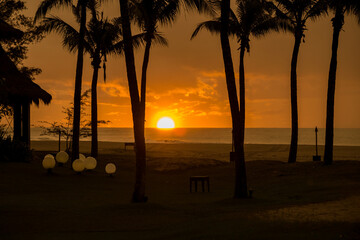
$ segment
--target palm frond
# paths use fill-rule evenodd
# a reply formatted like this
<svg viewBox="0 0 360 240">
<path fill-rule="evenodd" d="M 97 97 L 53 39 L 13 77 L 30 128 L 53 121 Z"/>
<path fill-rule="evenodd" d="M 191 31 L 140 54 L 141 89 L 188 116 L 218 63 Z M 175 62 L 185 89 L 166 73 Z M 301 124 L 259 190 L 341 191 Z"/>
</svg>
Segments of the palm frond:
<svg viewBox="0 0 360 240">
<path fill-rule="evenodd" d="M 191 37 L 191 39 L 195 38 L 199 32 L 200 30 L 205 29 L 209 31 L 209 32 L 213 34 L 217 34 L 220 33 L 221 25 L 220 20 L 219 22 L 219 18 L 218 20 L 212 20 L 203 22 L 199 24 L 198 24 Z"/>
<path fill-rule="evenodd" d="M 199 13 L 203 13 L 207 14 L 211 16 L 216 16 L 218 12 L 220 9 L 220 0 L 182 0 L 182 2 L 185 6 L 188 11 L 191 10 L 196 9 Z"/>
<path fill-rule="evenodd" d="M 152 41 L 153 43 L 158 44 L 164 46 L 168 46 L 168 42 L 166 38 L 162 36 L 162 34 L 158 32 L 156 32 L 153 36 Z"/>
<path fill-rule="evenodd" d="M 72 5 L 72 0 L 43 0 L 39 6 L 35 14 L 34 21 L 35 22 L 36 22 L 45 17 L 49 11 L 60 6 L 71 7 Z"/>
<path fill-rule="evenodd" d="M 48 18 L 44 18 L 42 22 L 42 27 L 43 31 L 48 33 L 52 32 L 56 32 L 57 33 L 63 37 L 63 45 L 68 48 L 70 52 L 75 52 L 80 38 L 80 33 L 76 30 L 70 25 L 58 17 L 50 17 Z"/>
<path fill-rule="evenodd" d="M 321 16 L 321 15 L 326 13 L 328 8 L 327 1 L 325 0 L 317 0 L 311 7 L 307 12 L 305 16 L 304 15 L 304 20 L 310 19 L 314 20 Z"/>
</svg>

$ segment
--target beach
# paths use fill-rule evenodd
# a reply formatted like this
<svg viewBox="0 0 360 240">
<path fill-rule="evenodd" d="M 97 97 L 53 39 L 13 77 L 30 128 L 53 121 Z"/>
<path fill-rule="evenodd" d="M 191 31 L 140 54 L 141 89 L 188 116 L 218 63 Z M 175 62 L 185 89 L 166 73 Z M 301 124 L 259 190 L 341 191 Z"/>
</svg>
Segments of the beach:
<svg viewBox="0 0 360 240">
<path fill-rule="evenodd" d="M 334 146 L 334 163 L 330 166 L 325 166 L 320 162 L 313 162 L 312 157 L 315 153 L 314 146 L 300 145 L 298 153 L 298 163 L 287 164 L 288 145 L 245 145 L 248 185 L 254 193 L 251 199 L 233 199 L 234 177 L 234 166 L 229 161 L 230 144 L 147 144 L 147 174 L 146 192 L 149 199 L 147 203 L 137 204 L 130 203 L 134 182 L 135 165 L 133 148 L 124 149 L 124 143 L 99 142 L 98 166 L 95 170 L 77 174 L 72 171 L 69 164 L 55 168 L 52 175 L 47 174 L 40 164 L 44 154 L 57 152 L 58 142 L 33 141 L 31 145 L 34 157 L 29 163 L 0 163 L 0 227 L 1 239 L 253 239 L 360 239 L 360 147 Z M 210 176 L 210 192 L 202 192 L 199 184 L 199 192 L 189 193 L 189 176 Z M 116 163 L 117 171 L 113 177 L 107 176 L 104 171 L 105 164 L 111 162 Z M 88 156 L 90 148 L 89 142 L 81 142 L 80 151 Z M 319 146 L 319 154 L 323 155 L 323 146 Z"/>
</svg>

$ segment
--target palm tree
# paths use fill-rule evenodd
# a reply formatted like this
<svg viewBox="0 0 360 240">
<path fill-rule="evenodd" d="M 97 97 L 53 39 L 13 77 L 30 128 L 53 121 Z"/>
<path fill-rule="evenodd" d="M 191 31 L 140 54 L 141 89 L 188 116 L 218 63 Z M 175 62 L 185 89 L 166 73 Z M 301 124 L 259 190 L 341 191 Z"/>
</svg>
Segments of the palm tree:
<svg viewBox="0 0 360 240">
<path fill-rule="evenodd" d="M 235 125 L 239 125 L 238 138 L 238 145 L 240 145 L 238 152 L 239 158 L 236 171 L 237 174 L 235 186 L 235 198 L 240 197 L 247 196 L 245 161 L 244 152 L 245 115 L 245 82 L 244 59 L 245 51 L 250 52 L 250 35 L 257 38 L 263 36 L 271 30 L 279 30 L 280 24 L 279 20 L 272 15 L 272 10 L 265 1 L 257 0 L 237 0 L 237 13 L 238 17 L 229 9 L 229 16 L 228 35 L 235 35 L 240 46 L 239 83 L 239 90 L 240 102 L 239 115 L 240 121 Z M 221 32 L 221 18 L 217 18 L 210 21 L 204 22 L 198 25 L 193 34 L 192 39 L 196 36 L 200 30 L 204 28 L 212 32 L 218 33 Z M 241 189 L 245 189 L 243 193 Z"/>
<path fill-rule="evenodd" d="M 324 0 L 274 0 L 276 12 L 278 17 L 288 22 L 291 27 L 292 28 L 288 28 L 293 32 L 295 40 L 292 56 L 291 65 L 291 125 L 292 129 L 291 138 L 291 142 L 288 161 L 290 163 L 296 162 L 297 149 L 298 141 L 298 118 L 297 95 L 297 68 L 298 56 L 301 43 L 305 36 L 304 33 L 306 29 L 306 23 L 309 19 L 313 20 L 319 17 L 326 9 L 326 5 L 324 4 Z"/>
<path fill-rule="evenodd" d="M 80 25 L 78 46 L 77 50 L 78 52 L 77 57 L 76 72 L 75 79 L 74 102 L 74 109 L 73 128 L 72 151 L 72 160 L 78 159 L 79 155 L 79 146 L 80 122 L 81 108 L 80 104 L 81 100 L 81 88 L 82 84 L 83 64 L 84 42 L 86 23 L 86 9 L 89 1 L 95 1 L 93 0 L 77 0 L 77 7 L 80 13 Z M 73 0 L 43 0 L 38 8 L 36 12 L 34 21 L 36 22 L 42 18 L 44 18 L 51 9 L 56 8 L 63 6 L 71 7 Z"/>
<path fill-rule="evenodd" d="M 135 143 L 136 161 L 135 186 L 132 198 L 132 202 L 146 202 L 147 198 L 145 195 L 145 184 L 146 162 L 145 135 L 144 137 L 144 122 L 142 121 L 142 117 L 139 94 L 136 72 L 131 29 L 129 11 L 128 0 L 119 0 L 120 5 L 121 19 L 122 26 L 123 32 L 124 50 L 127 74 L 130 95 L 133 117 L 133 124 Z"/>
<path fill-rule="evenodd" d="M 145 49 L 143 69 L 145 79 L 142 79 L 141 88 L 141 96 L 139 96 L 139 89 L 138 89 L 136 72 L 131 30 L 130 20 L 129 3 L 131 1 L 125 0 L 119 0 L 120 5 L 121 19 L 123 32 L 124 50 L 128 82 L 131 102 L 133 117 L 133 125 L 136 150 L 136 163 L 135 186 L 132 198 L 132 202 L 146 202 L 147 198 L 145 195 L 145 184 L 146 162 L 146 153 L 144 131 L 145 106 L 146 84 L 146 73 L 148 62 L 146 55 L 149 56 L 149 53 L 151 44 L 147 46 L 148 50 Z M 190 7 L 197 7 L 199 10 L 204 11 L 208 9 L 209 5 L 206 0 L 177 0 L 183 3 Z M 154 38 L 149 34 L 148 43 L 154 41 Z M 148 1 L 144 1 L 144 4 L 148 4 L 150 6 L 154 6 L 152 2 L 146 3 Z M 155 33 L 155 30 L 147 29 L 149 33 Z M 160 3 L 166 3 L 166 1 L 154 1 Z M 131 2 L 133 5 L 134 1 Z"/>
<path fill-rule="evenodd" d="M 89 22 L 85 31 L 84 46 L 85 52 L 89 53 L 92 59 L 93 75 L 92 79 L 91 96 L 91 135 L 92 139 L 91 144 L 91 156 L 96 157 L 98 156 L 98 139 L 97 128 L 98 124 L 97 109 L 97 90 L 98 74 L 101 63 L 103 63 L 104 73 L 104 81 L 106 81 L 106 59 L 108 54 L 122 54 L 123 44 L 121 37 L 121 29 L 119 28 L 118 19 L 114 19 L 112 23 L 102 17 L 99 19 L 98 5 L 94 2 L 89 2 L 88 6 L 91 11 L 92 18 Z M 45 33 L 54 31 L 63 36 L 63 44 L 67 47 L 70 52 L 76 52 L 78 45 L 80 33 L 69 24 L 57 17 L 53 17 L 49 18 L 45 18 L 42 22 Z M 79 21 L 80 17 L 78 13 L 77 8 L 73 5 L 73 12 L 77 20 Z M 138 46 L 141 35 L 138 35 L 134 42 Z"/>
<path fill-rule="evenodd" d="M 337 66 L 337 56 L 339 40 L 340 33 L 344 24 L 344 15 L 347 13 L 351 13 L 355 15 L 358 19 L 360 25 L 360 0 L 328 0 L 328 7 L 334 12 L 334 16 L 331 21 L 332 21 L 333 30 L 332 51 L 329 74 L 328 81 L 327 105 L 326 124 L 326 135 L 325 142 L 324 163 L 327 164 L 331 164 L 333 160 L 333 152 L 334 112 L 335 91 L 335 87 Z"/>
<path fill-rule="evenodd" d="M 141 85 L 140 102 L 142 115 L 142 121 L 146 122 L 145 121 L 145 107 L 146 93 L 147 71 L 149 62 L 150 52 L 151 47 L 153 43 L 157 43 L 163 45 L 167 45 L 167 41 L 158 31 L 159 25 L 165 25 L 173 23 L 177 14 L 179 10 L 179 0 L 130 0 L 129 10 L 134 17 L 134 20 L 142 31 L 144 35 L 145 47 L 142 67 L 141 78 Z"/>
</svg>

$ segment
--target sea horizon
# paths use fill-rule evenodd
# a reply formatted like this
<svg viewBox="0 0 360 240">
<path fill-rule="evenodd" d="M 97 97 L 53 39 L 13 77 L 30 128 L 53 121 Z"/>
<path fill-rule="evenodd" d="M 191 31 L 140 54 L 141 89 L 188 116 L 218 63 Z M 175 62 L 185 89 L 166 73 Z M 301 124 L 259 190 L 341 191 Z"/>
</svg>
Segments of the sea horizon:
<svg viewBox="0 0 360 240">
<path fill-rule="evenodd" d="M 148 143 L 207 143 L 232 144 L 232 128 L 179 128 L 169 129 L 145 128 L 145 141 Z M 291 128 L 245 128 L 245 144 L 290 144 L 291 132 Z M 133 132 L 133 128 L 113 127 L 102 127 L 98 129 L 98 140 L 105 142 L 134 142 Z M 334 128 L 334 145 L 343 146 L 360 146 L 360 128 Z M 315 128 L 299 128 L 299 136 L 298 145 L 315 145 Z M 42 135 L 42 129 L 38 127 L 31 127 L 31 141 L 58 141 L 58 136 Z M 318 145 L 325 145 L 325 128 L 318 128 Z M 79 139 L 82 141 L 91 141 L 90 137 Z"/>
</svg>

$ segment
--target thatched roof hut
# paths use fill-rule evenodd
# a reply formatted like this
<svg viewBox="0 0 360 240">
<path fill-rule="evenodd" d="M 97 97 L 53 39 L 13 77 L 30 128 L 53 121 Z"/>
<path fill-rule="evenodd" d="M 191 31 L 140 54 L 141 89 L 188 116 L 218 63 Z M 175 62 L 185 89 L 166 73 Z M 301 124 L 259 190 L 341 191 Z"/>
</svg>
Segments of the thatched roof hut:
<svg viewBox="0 0 360 240">
<path fill-rule="evenodd" d="M 0 87 L 2 94 L 6 95 L 10 100 L 20 99 L 26 99 L 38 105 L 41 99 L 45 104 L 49 104 L 51 100 L 51 95 L 42 89 L 29 78 L 20 72 L 15 65 L 8 56 L 0 44 Z M 23 32 L 19 30 L 14 28 L 10 25 L 0 19 L 0 40 L 8 40 L 21 38 L 23 36 Z"/>
<path fill-rule="evenodd" d="M 27 101 L 34 102 L 37 106 L 40 100 L 46 104 L 49 104 L 52 98 L 50 94 L 48 93 L 35 83 L 28 77 L 21 73 L 7 55 L 3 48 L 0 45 L 0 84 L 1 92 L 7 96 L 10 103 L 18 99 L 29 100 Z"/>
<path fill-rule="evenodd" d="M 30 143 L 30 104 L 34 103 L 38 106 L 40 101 L 46 104 L 51 103 L 52 96 L 35 83 L 27 76 L 19 71 L 14 62 L 12 62 L 5 51 L 0 44 L 0 103 L 5 105 L 12 106 L 14 111 L 14 139 L 24 142 L 28 147 Z M 14 28 L 0 19 L 0 41 L 11 41 L 11 39 L 17 39 L 22 37 L 23 33 L 19 30 Z"/>
</svg>

